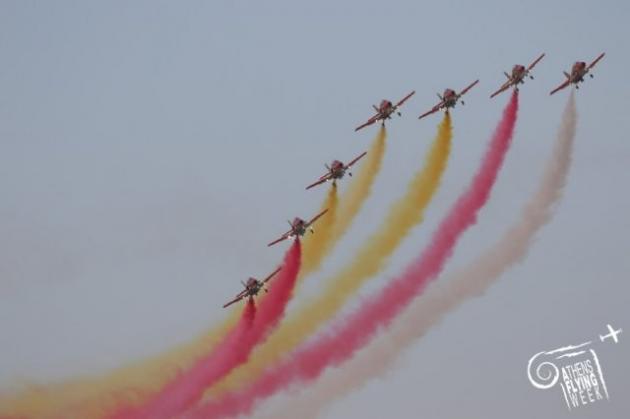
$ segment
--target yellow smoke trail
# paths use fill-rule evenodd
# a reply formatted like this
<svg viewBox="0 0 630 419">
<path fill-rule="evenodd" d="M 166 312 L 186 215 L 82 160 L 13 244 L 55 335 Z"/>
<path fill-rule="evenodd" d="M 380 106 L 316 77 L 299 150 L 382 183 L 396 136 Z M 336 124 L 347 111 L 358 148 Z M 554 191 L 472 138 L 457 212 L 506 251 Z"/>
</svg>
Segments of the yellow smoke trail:
<svg viewBox="0 0 630 419">
<path fill-rule="evenodd" d="M 111 406 L 120 401 L 115 395 L 120 395 L 130 404 L 139 403 L 149 395 L 157 391 L 167 382 L 173 378 L 180 369 L 185 368 L 208 351 L 230 328 L 237 319 L 239 311 L 233 310 L 223 324 L 191 342 L 165 354 L 121 368 L 101 378 L 74 380 L 49 387 L 40 386 L 27 390 L 14 399 L 8 400 L 0 400 L 0 415 L 4 414 L 25 415 L 32 418 L 54 418 L 61 412 L 70 412 L 82 418 L 98 418 Z M 333 186 L 329 190 L 321 209 L 328 208 L 327 214 L 319 220 L 316 226 L 316 234 L 307 236 L 303 243 L 304 260 L 300 275 L 302 277 L 317 269 L 331 246 L 338 204 L 337 187 Z"/>
<path fill-rule="evenodd" d="M 380 170 L 386 146 L 386 130 L 384 126 L 381 126 L 365 158 L 367 160 L 361 164 L 360 169 L 356 174 L 348 189 L 344 194 L 334 230 L 334 236 L 337 240 L 346 232 L 362 206 L 371 191 L 374 181 Z"/>
<path fill-rule="evenodd" d="M 47 386 L 32 386 L 15 395 L 0 399 L 0 414 L 7 414 L 37 418 L 57 418 L 58 413 L 70 410 L 79 417 L 88 419 L 101 417 L 102 413 L 122 399 L 130 403 L 139 402 L 158 390 L 182 369 L 186 369 L 197 359 L 205 354 L 232 326 L 238 318 L 238 310 L 233 310 L 222 324 L 206 332 L 192 341 L 166 352 L 117 369 L 103 376 L 69 380 L 63 383 Z M 329 212 L 315 224 L 316 233 L 303 241 L 303 258 L 300 279 L 317 270 L 325 257 L 346 231 L 371 191 L 372 186 L 380 169 L 385 150 L 386 130 L 381 127 L 370 148 L 364 162 L 343 198 L 345 204 L 338 208 L 337 187 L 331 187 L 321 209 L 328 208 Z"/>
<path fill-rule="evenodd" d="M 102 377 L 72 380 L 52 386 L 30 386 L 17 395 L 0 400 L 0 417 L 6 415 L 13 417 L 40 419 L 65 419 L 70 411 L 72 416 L 83 419 L 100 418 L 105 411 L 123 399 L 130 402 L 143 400 L 149 395 L 159 390 L 165 383 L 174 378 L 179 370 L 191 364 L 205 353 L 225 334 L 237 317 L 239 310 L 234 310 L 221 326 L 209 333 L 199 337 L 192 342 L 172 350 L 165 354 L 145 359 L 136 364 L 120 368 Z"/>
<path fill-rule="evenodd" d="M 328 191 L 327 196 L 322 205 L 320 211 L 328 209 L 328 212 L 314 224 L 315 234 L 309 234 L 304 237 L 302 250 L 302 265 L 300 271 L 299 277 L 302 278 L 319 269 L 324 258 L 329 251 L 333 244 L 333 229 L 337 215 L 338 199 L 337 192 L 337 188 L 334 183 Z"/>
<path fill-rule="evenodd" d="M 370 278 L 382 270 L 389 257 L 415 225 L 423 220 L 425 210 L 437 190 L 450 153 L 452 133 L 450 116 L 446 113 L 438 128 L 438 133 L 426 158 L 424 166 L 412 179 L 404 196 L 395 203 L 378 231 L 368 238 L 351 263 L 327 282 L 326 288 L 317 298 L 311 301 L 285 321 L 269 338 L 265 344 L 258 347 L 251 356 L 250 361 L 237 369 L 224 380 L 208 392 L 211 395 L 241 386 L 262 372 L 266 366 L 280 358 L 282 354 L 296 346 L 312 334 L 325 322 L 330 319 L 357 290 Z"/>
<path fill-rule="evenodd" d="M 332 187 L 320 210 L 328 208 L 328 213 L 315 224 L 316 234 L 307 236 L 304 241 L 302 265 L 300 273 L 300 279 L 317 270 L 334 245 L 345 233 L 370 194 L 374 182 L 380 170 L 385 151 L 386 137 L 385 127 L 381 126 L 369 150 L 364 162 L 355 176 L 348 189 L 343 196 L 341 205 L 337 209 L 337 201 L 336 186 Z"/>
</svg>

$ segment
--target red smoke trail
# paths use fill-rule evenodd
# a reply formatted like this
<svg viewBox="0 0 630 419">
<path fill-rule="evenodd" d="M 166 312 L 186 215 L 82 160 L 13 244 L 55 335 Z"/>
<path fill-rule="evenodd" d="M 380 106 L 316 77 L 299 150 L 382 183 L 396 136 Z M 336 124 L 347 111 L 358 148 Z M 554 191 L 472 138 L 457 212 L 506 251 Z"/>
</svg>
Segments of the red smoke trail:
<svg viewBox="0 0 630 419">
<path fill-rule="evenodd" d="M 388 284 L 384 290 L 364 301 L 359 309 L 333 326 L 329 332 L 297 350 L 282 362 L 266 370 L 261 377 L 244 389 L 228 393 L 216 400 L 206 403 L 183 417 L 187 419 L 206 419 L 250 413 L 257 401 L 287 387 L 295 382 L 307 382 L 315 379 L 329 366 L 335 366 L 352 357 L 355 352 L 368 342 L 380 327 L 387 326 L 395 316 L 423 290 L 429 280 L 439 274 L 452 252 L 457 240 L 467 228 L 475 224 L 478 212 L 487 201 L 512 139 L 518 108 L 518 95 L 515 90 L 508 104 L 489 144 L 481 165 L 471 183 L 451 209 L 434 234 L 429 245 L 415 262 L 400 276 Z"/>
<path fill-rule="evenodd" d="M 178 415 L 193 405 L 201 398 L 204 390 L 242 363 L 246 362 L 253 348 L 264 341 L 270 331 L 276 326 L 283 316 L 287 304 L 292 294 L 301 261 L 301 245 L 299 240 L 295 240 L 285 257 L 282 270 L 276 278 L 270 282 L 270 293 L 260 302 L 257 311 L 253 300 L 249 301 L 238 324 L 212 352 L 198 361 L 187 371 L 181 374 L 145 403 L 137 407 L 123 407 L 109 417 L 113 419 L 166 419 Z"/>
</svg>

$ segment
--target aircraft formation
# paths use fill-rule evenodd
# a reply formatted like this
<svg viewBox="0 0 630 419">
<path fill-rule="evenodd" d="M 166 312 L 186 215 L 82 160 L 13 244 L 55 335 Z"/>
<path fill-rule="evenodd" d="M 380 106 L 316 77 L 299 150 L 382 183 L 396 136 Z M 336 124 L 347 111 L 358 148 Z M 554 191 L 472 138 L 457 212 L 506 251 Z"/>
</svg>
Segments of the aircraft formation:
<svg viewBox="0 0 630 419">
<path fill-rule="evenodd" d="M 524 84 L 526 78 L 535 79 L 531 73 L 534 67 L 546 56 L 544 52 L 526 67 L 520 64 L 513 65 L 511 74 L 503 72 L 507 79 L 489 98 L 493 98 L 511 88 L 519 91 L 519 85 Z M 585 81 L 585 76 L 593 77 L 591 70 L 606 54 L 602 53 L 589 64 L 583 61 L 576 61 L 569 72 L 564 71 L 565 79 L 560 85 L 550 91 L 550 96 L 571 85 L 578 89 L 580 84 Z M 392 114 L 402 115 L 399 109 L 406 101 L 414 95 L 416 91 L 412 91 L 394 104 L 391 100 L 383 99 L 378 106 L 372 105 L 376 113 L 364 123 L 355 128 L 355 132 L 380 121 L 383 127 L 386 120 L 392 119 Z M 447 87 L 442 94 L 437 94 L 440 101 L 429 110 L 418 116 L 418 120 L 442 110 L 447 113 L 459 103 L 466 104 L 461 98 L 480 82 L 477 79 L 459 92 Z M 327 173 L 321 176 L 314 182 L 306 187 L 307 190 L 330 181 L 335 185 L 337 180 L 343 178 L 346 173 L 351 176 L 350 168 L 368 153 L 364 152 L 346 164 L 338 160 L 333 160 L 330 166 L 326 164 Z M 302 237 L 308 229 L 314 234 L 313 224 L 329 210 L 325 209 L 308 221 L 295 217 L 293 221 L 289 221 L 290 230 L 266 246 L 271 246 L 288 239 Z M 231 300 L 223 306 L 225 308 L 246 298 L 253 299 L 261 289 L 266 291 L 265 284 L 273 278 L 283 267 L 279 267 L 262 281 L 252 277 L 246 282 L 242 282 L 244 289 Z"/>
</svg>

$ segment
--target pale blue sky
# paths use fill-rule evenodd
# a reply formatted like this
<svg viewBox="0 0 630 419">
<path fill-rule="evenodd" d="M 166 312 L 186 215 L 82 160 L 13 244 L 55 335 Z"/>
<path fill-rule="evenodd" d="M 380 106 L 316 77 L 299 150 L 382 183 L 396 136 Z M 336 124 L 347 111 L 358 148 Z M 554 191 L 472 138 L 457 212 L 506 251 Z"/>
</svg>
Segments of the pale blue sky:
<svg viewBox="0 0 630 419">
<path fill-rule="evenodd" d="M 559 394 L 534 390 L 525 377 L 526 362 L 534 352 L 582 340 L 603 331 L 606 322 L 629 329 L 628 292 L 630 233 L 628 106 L 630 87 L 627 82 L 630 5 L 623 1 L 336 2 L 244 1 L 61 2 L 1 1 L 0 6 L 0 238 L 0 390 L 25 379 L 40 382 L 100 372 L 183 343 L 223 318 L 222 302 L 238 290 L 240 279 L 270 272 L 287 246 L 268 249 L 265 244 L 286 229 L 286 219 L 315 212 L 325 190 L 303 191 L 332 158 L 347 160 L 367 148 L 376 129 L 352 130 L 371 115 L 371 105 L 385 98 L 396 100 L 414 88 L 417 94 L 404 105 L 402 118 L 390 122 L 387 155 L 370 201 L 320 273 L 309 280 L 297 301 L 317 291 L 318 283 L 344 263 L 376 226 L 422 160 L 440 117 L 417 120 L 445 87 L 461 88 L 478 77 L 481 81 L 454 112 L 454 148 L 444 182 L 423 225 L 405 242 L 385 273 L 361 292 L 373 291 L 420 252 L 428 236 L 472 174 L 508 95 L 488 99 L 514 63 L 526 64 L 543 51 L 547 54 L 523 89 L 515 142 L 489 203 L 476 226 L 461 240 L 448 272 L 473 259 L 511 223 L 536 184 L 555 135 L 567 94 L 548 95 L 576 59 L 589 61 L 605 50 L 607 55 L 577 95 L 579 118 L 575 157 L 564 199 L 552 223 L 543 230 L 525 263 L 505 275 L 487 295 L 460 308 L 406 354 L 399 369 L 335 405 L 327 412 L 330 418 L 433 417 L 617 417 L 628 408 L 623 397 L 630 374 L 626 342 L 600 353 L 612 401 L 567 413 Z"/>
</svg>

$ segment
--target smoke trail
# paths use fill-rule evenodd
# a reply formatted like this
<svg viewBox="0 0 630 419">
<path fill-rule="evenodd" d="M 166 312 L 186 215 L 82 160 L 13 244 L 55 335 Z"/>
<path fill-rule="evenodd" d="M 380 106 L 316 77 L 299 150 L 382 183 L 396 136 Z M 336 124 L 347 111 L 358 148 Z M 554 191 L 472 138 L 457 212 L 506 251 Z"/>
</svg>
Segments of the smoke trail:
<svg viewBox="0 0 630 419">
<path fill-rule="evenodd" d="M 439 273 L 450 256 L 459 237 L 476 222 L 478 212 L 487 201 L 512 139 L 518 108 L 518 95 L 515 90 L 505 110 L 486 152 L 480 168 L 468 187 L 455 203 L 432 237 L 429 245 L 401 276 L 392 281 L 380 292 L 365 300 L 360 308 L 332 326 L 330 330 L 311 342 L 295 351 L 281 362 L 267 369 L 261 377 L 244 388 L 227 394 L 216 400 L 203 404 L 186 415 L 187 419 L 231 416 L 242 413 L 249 413 L 257 401 L 289 386 L 295 382 L 305 382 L 315 380 L 327 367 L 337 365 L 353 356 L 356 351 L 368 342 L 380 327 L 387 326 L 403 308 L 407 306 L 416 295 L 422 292 L 428 281 Z"/>
<path fill-rule="evenodd" d="M 316 230 L 316 234 L 306 236 L 303 243 L 302 262 L 299 277 L 301 278 L 319 269 L 324 258 L 331 248 L 334 243 L 333 236 L 333 230 L 337 217 L 338 202 L 337 187 L 333 183 L 328 192 L 326 198 L 319 211 L 329 209 L 324 217 L 319 220 L 315 226 Z"/>
<path fill-rule="evenodd" d="M 437 135 L 426 158 L 424 166 L 411 181 L 404 196 L 392 205 L 387 217 L 377 232 L 368 238 L 351 263 L 326 282 L 326 287 L 318 297 L 310 301 L 284 322 L 268 340 L 265 345 L 258 348 L 249 363 L 240 367 L 212 390 L 210 394 L 243 385 L 262 372 L 265 367 L 296 346 L 308 337 L 337 312 L 349 298 L 353 296 L 363 283 L 382 269 L 390 256 L 415 225 L 423 220 L 425 210 L 437 190 L 448 160 L 451 144 L 452 131 L 450 115 L 446 115 L 438 127 Z"/>
<path fill-rule="evenodd" d="M 238 311 L 231 311 L 228 318 L 220 325 L 208 330 L 190 342 L 176 347 L 165 353 L 144 359 L 109 372 L 106 376 L 80 378 L 49 386 L 38 386 L 13 397 L 5 399 L 0 398 L 0 411 L 12 411 L 38 418 L 55 417 L 56 413 L 64 411 L 70 406 L 83 419 L 99 417 L 101 412 L 108 409 L 118 401 L 120 394 L 128 394 L 138 401 L 145 399 L 175 378 L 179 370 L 188 369 L 198 359 L 204 356 L 210 348 L 218 344 L 221 340 L 234 326 L 238 319 Z M 317 270 L 334 245 L 345 233 L 370 193 L 374 182 L 380 170 L 385 150 L 386 132 L 383 126 L 375 138 L 361 167 L 343 198 L 344 204 L 339 210 L 339 217 L 332 213 L 333 205 L 327 207 L 332 209 L 317 223 L 317 233 L 312 239 L 321 239 L 328 233 L 327 242 L 311 242 L 310 238 L 303 243 L 303 260 L 300 278 Z M 328 199 L 333 199 L 329 194 Z"/>
<path fill-rule="evenodd" d="M 150 412 L 158 406 L 169 404 L 186 403 L 178 399 L 186 399 L 191 397 L 197 387 L 211 376 L 220 374 L 219 369 L 224 367 L 226 361 L 233 364 L 235 360 L 230 358 L 238 344 L 248 338 L 246 333 L 250 332 L 256 315 L 256 306 L 253 299 L 248 299 L 240 319 L 235 328 L 226 335 L 224 341 L 215 346 L 210 354 L 201 360 L 189 371 L 182 374 L 165 388 L 145 405 L 137 408 L 123 407 L 110 417 L 118 419 L 152 417 Z"/>
<path fill-rule="evenodd" d="M 124 407 L 110 416 L 116 419 L 165 419 L 173 417 L 193 405 L 202 395 L 205 388 L 211 385 L 241 363 L 246 362 L 254 346 L 264 341 L 267 335 L 278 323 L 282 317 L 293 290 L 299 269 L 301 256 L 301 245 L 299 240 L 295 240 L 285 256 L 283 267 L 278 277 L 270 283 L 270 293 L 259 305 L 257 312 L 251 308 L 245 311 L 242 321 L 233 332 L 229 333 L 224 341 L 218 345 L 205 357 L 201 359 L 188 371 L 184 372 L 148 401 L 138 408 L 130 408 Z M 254 307 L 253 302 L 247 307 Z"/>
<path fill-rule="evenodd" d="M 176 378 L 179 371 L 189 369 L 195 361 L 204 356 L 210 348 L 216 346 L 238 321 L 238 310 L 232 310 L 222 324 L 198 337 L 187 344 L 181 345 L 161 355 L 146 358 L 133 364 L 127 365 L 110 372 L 106 376 L 73 379 L 52 386 L 30 385 L 16 396 L 0 397 L 0 411 L 22 419 L 30 418 L 43 419 L 67 419 L 67 412 L 72 412 L 72 417 L 84 419 L 101 418 L 105 412 L 110 410 L 122 401 L 136 405 L 146 400 L 161 389 L 165 385 Z"/>
<path fill-rule="evenodd" d="M 96 418 L 117 403 L 121 394 L 134 398 L 137 403 L 149 397 L 177 376 L 178 371 L 189 369 L 194 362 L 205 355 L 210 348 L 218 344 L 221 340 L 234 326 L 238 319 L 238 311 L 231 311 L 228 317 L 222 324 L 207 331 L 190 342 L 176 347 L 162 354 L 150 357 L 116 369 L 103 376 L 72 379 L 55 385 L 33 386 L 12 397 L 0 398 L 0 411 L 8 411 L 39 418 L 54 418 L 60 412 L 66 411 L 70 406 L 81 418 Z M 327 239 L 321 242 L 308 240 L 304 242 L 303 261 L 300 277 L 317 270 L 334 245 L 343 235 L 369 195 L 374 181 L 380 170 L 385 149 L 386 131 L 382 127 L 374 140 L 362 165 L 343 200 L 346 204 L 342 208 L 340 217 L 335 216 L 337 197 L 327 196 L 329 212 L 317 223 L 317 234 L 312 237 L 319 240 L 328 235 Z"/>
<path fill-rule="evenodd" d="M 370 194 L 375 179 L 380 171 L 386 147 L 386 141 L 387 135 L 385 127 L 381 126 L 368 151 L 365 161 L 361 164 L 360 169 L 356 174 L 348 189 L 344 194 L 335 225 L 333 235 L 337 240 L 343 236 L 351 224 L 367 198 Z"/>
<path fill-rule="evenodd" d="M 480 295 L 497 280 L 509 268 L 524 259 L 536 233 L 552 219 L 554 207 L 560 199 L 570 167 L 577 119 L 573 92 L 563 114 L 561 126 L 554 147 L 553 153 L 549 159 L 538 187 L 523 209 L 518 221 L 506 231 L 498 241 L 468 266 L 447 278 L 431 284 L 422 298 L 415 300 L 387 332 L 372 343 L 342 368 L 322 377 L 314 387 L 310 387 L 300 398 L 293 398 L 274 413 L 270 418 L 300 418 L 307 419 L 316 417 L 324 407 L 334 400 L 345 396 L 370 380 L 383 374 L 392 366 L 404 349 L 423 336 L 449 312 L 469 299 Z"/>
<path fill-rule="evenodd" d="M 375 137 L 369 150 L 365 161 L 360 168 L 342 199 L 342 205 L 337 209 L 337 203 L 336 186 L 332 187 L 321 209 L 329 209 L 328 214 L 318 222 L 316 235 L 308 236 L 303 245 L 303 259 L 300 278 L 318 270 L 324 258 L 332 249 L 335 243 L 344 235 L 364 203 L 371 193 L 372 187 L 381 167 L 386 146 L 386 128 L 382 126 Z"/>
</svg>

